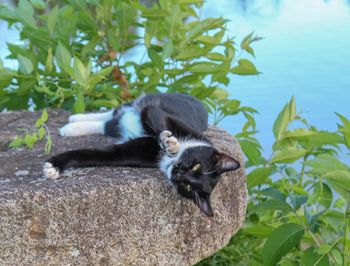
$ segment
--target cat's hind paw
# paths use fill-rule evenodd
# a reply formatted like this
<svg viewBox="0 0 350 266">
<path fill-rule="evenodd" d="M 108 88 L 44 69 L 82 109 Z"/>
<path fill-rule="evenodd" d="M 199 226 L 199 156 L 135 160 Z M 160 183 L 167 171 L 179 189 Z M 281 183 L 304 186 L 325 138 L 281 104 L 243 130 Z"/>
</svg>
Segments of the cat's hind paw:
<svg viewBox="0 0 350 266">
<path fill-rule="evenodd" d="M 177 154 L 180 148 L 180 145 L 178 141 L 172 134 L 170 131 L 165 130 L 160 133 L 160 140 L 162 148 L 165 149 L 168 155 L 173 156 Z"/>
<path fill-rule="evenodd" d="M 70 115 L 68 119 L 69 123 L 72 123 L 80 121 L 85 121 L 84 119 L 84 115 L 80 114 L 73 114 L 75 115 Z"/>
<path fill-rule="evenodd" d="M 60 176 L 60 170 L 52 165 L 51 163 L 47 162 L 46 162 L 43 167 L 43 172 L 44 176 L 45 176 L 51 179 L 58 179 Z"/>
</svg>

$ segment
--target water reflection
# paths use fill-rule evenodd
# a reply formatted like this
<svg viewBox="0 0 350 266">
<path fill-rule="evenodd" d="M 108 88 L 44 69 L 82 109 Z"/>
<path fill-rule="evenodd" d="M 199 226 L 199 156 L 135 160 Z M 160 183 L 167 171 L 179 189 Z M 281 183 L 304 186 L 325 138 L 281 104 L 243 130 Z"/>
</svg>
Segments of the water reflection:
<svg viewBox="0 0 350 266">
<path fill-rule="evenodd" d="M 260 137 L 263 141 L 264 146 L 268 147 L 272 141 L 271 129 L 274 119 L 279 111 L 292 95 L 296 96 L 299 108 L 306 112 L 305 116 L 320 129 L 336 130 L 336 118 L 334 111 L 342 113 L 350 118 L 350 109 L 348 105 L 350 98 L 350 14 L 349 1 L 334 1 L 312 0 L 301 1 L 275 0 L 268 1 L 256 0 L 218 0 L 208 1 L 204 16 L 223 16 L 230 19 L 228 29 L 230 34 L 237 36 L 237 43 L 246 35 L 252 31 L 265 38 L 260 42 L 254 44 L 257 60 L 252 59 L 263 74 L 257 77 L 231 77 L 230 89 L 234 97 L 240 99 L 245 104 L 256 107 L 260 112 L 258 119 L 258 126 L 262 133 Z M 227 119 L 222 125 L 231 132 L 236 132 L 240 127 L 240 119 Z"/>
</svg>

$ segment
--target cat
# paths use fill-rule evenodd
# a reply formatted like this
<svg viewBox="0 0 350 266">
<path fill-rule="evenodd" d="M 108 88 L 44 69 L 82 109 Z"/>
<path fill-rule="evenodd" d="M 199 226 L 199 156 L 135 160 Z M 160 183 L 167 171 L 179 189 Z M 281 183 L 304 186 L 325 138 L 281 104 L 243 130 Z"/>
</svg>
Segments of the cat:
<svg viewBox="0 0 350 266">
<path fill-rule="evenodd" d="M 60 129 L 60 135 L 65 136 L 76 136 L 94 134 L 102 134 L 116 138 L 117 143 L 103 149 L 84 149 L 68 151 L 54 156 L 48 159 L 43 168 L 44 175 L 53 179 L 57 179 L 62 171 L 70 167 L 107 166 L 156 167 L 165 175 L 181 196 L 191 199 L 205 215 L 212 217 L 213 213 L 210 200 L 210 196 L 222 173 L 238 169 L 240 165 L 237 160 L 215 149 L 211 143 L 202 134 L 207 129 L 208 119 L 208 112 L 200 101 L 190 95 L 175 93 L 171 94 L 161 93 L 144 95 L 129 103 L 124 104 L 113 110 L 104 113 L 78 114 L 69 117 L 69 123 Z"/>
</svg>

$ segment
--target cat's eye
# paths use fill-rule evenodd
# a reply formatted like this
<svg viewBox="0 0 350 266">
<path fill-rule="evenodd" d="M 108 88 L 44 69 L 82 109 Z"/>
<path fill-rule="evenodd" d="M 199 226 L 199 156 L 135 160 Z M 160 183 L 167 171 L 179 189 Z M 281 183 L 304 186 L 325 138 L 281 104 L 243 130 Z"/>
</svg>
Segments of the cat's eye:
<svg viewBox="0 0 350 266">
<path fill-rule="evenodd" d="M 186 189 L 189 193 L 190 191 L 191 193 L 192 189 L 190 185 L 186 185 Z"/>
<path fill-rule="evenodd" d="M 199 163 L 195 165 L 194 165 L 192 169 L 192 171 L 196 172 L 197 171 L 199 170 L 201 165 Z"/>
</svg>

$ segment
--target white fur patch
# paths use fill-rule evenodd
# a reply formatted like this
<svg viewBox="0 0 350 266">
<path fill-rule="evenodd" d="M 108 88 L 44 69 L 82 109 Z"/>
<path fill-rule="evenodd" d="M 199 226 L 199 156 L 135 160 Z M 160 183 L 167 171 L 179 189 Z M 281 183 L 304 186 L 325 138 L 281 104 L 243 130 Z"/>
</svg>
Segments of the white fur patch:
<svg viewBox="0 0 350 266">
<path fill-rule="evenodd" d="M 132 107 L 125 107 L 120 110 L 121 115 L 119 119 L 119 126 L 121 130 L 121 139 L 118 140 L 119 144 L 125 141 L 143 136 L 144 134 L 143 126 L 142 126 L 140 114 Z"/>
<path fill-rule="evenodd" d="M 77 114 L 69 116 L 69 121 L 70 123 L 82 121 L 107 121 L 113 118 L 113 114 L 114 110 L 112 110 L 107 112 L 101 113 L 97 113 L 81 114 Z"/>
<path fill-rule="evenodd" d="M 43 172 L 44 176 L 45 176 L 51 179 L 58 179 L 60 177 L 59 174 L 59 170 L 52 165 L 52 164 L 48 162 L 47 161 L 43 167 Z"/>
<path fill-rule="evenodd" d="M 96 134 L 104 134 L 105 122 L 106 121 L 82 121 L 78 122 L 70 123 L 60 129 L 60 135 L 63 136 L 78 136 Z"/>
<path fill-rule="evenodd" d="M 178 153 L 174 156 L 172 157 L 166 154 L 162 157 L 159 163 L 159 167 L 161 171 L 165 174 L 168 179 L 172 178 L 171 177 L 172 170 L 175 163 L 179 160 L 186 149 L 194 147 L 202 146 L 206 146 L 210 147 L 212 146 L 208 143 L 204 141 L 192 139 L 179 139 L 180 147 Z"/>
</svg>

